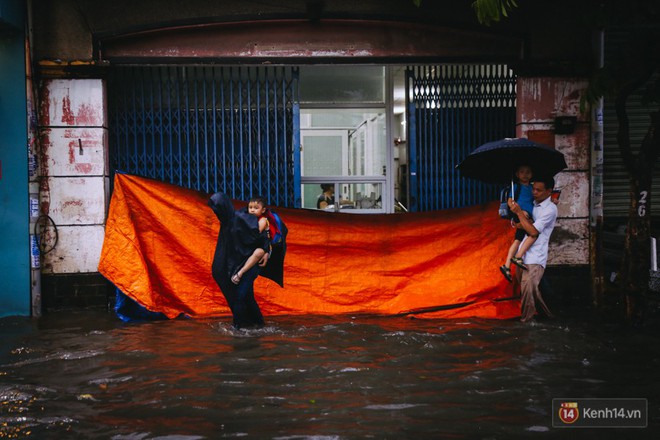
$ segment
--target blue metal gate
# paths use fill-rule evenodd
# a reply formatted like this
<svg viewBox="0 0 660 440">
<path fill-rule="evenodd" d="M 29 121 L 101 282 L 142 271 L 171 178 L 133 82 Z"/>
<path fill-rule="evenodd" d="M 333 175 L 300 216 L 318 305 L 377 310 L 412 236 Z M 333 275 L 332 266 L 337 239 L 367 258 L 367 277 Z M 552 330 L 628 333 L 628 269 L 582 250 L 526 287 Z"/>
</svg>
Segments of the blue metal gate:
<svg viewBox="0 0 660 440">
<path fill-rule="evenodd" d="M 254 194 L 266 195 L 272 205 L 294 207 L 300 204 L 298 69 L 290 67 L 147 66 L 119 66 L 113 68 L 108 80 L 110 162 L 114 170 L 140 175 L 207 192 L 222 191 L 237 199 L 246 200 Z"/>
<path fill-rule="evenodd" d="M 406 74 L 408 113 L 410 207 L 411 211 L 426 211 L 467 206 L 494 200 L 498 197 L 498 187 L 461 177 L 455 167 L 471 151 L 485 142 L 515 136 L 516 98 L 516 79 L 511 69 L 504 65 L 438 65 L 408 67 Z"/>
</svg>

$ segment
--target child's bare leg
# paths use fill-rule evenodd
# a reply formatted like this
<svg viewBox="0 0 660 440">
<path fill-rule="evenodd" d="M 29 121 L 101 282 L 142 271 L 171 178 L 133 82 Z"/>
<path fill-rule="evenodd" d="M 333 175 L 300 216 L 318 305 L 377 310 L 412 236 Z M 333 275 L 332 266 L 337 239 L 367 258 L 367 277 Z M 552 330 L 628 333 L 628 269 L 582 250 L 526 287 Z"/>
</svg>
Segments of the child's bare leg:
<svg viewBox="0 0 660 440">
<path fill-rule="evenodd" d="M 515 239 L 517 240 L 514 240 L 508 251 L 506 259 L 504 265 L 505 267 L 510 268 L 511 262 L 511 258 L 515 256 L 518 249 L 520 245 L 520 240 Z"/>
<path fill-rule="evenodd" d="M 264 255 L 265 251 L 261 248 L 257 248 L 237 273 L 232 276 L 231 281 L 235 284 L 239 284 L 241 279 L 242 275 L 258 263 Z"/>
<path fill-rule="evenodd" d="M 533 237 L 529 236 L 527 238 L 522 244 L 515 255 L 515 258 L 522 258 L 526 252 L 533 244 L 536 241 L 537 237 Z"/>
</svg>

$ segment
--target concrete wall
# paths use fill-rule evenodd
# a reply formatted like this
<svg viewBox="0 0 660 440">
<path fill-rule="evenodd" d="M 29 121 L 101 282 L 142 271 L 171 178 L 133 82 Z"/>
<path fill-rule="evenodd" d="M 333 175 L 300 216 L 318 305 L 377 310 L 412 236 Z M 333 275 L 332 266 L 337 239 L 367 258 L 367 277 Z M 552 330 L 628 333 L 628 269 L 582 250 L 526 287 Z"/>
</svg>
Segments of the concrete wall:
<svg viewBox="0 0 660 440">
<path fill-rule="evenodd" d="M 51 79 L 42 82 L 40 114 L 41 169 L 47 179 L 46 191 L 41 194 L 42 212 L 49 215 L 56 228 L 51 225 L 47 232 L 46 246 L 54 246 L 53 250 L 43 255 L 42 270 L 44 274 L 96 273 L 102 244 L 108 199 L 108 175 L 106 105 L 104 81 L 97 79 Z"/>
<path fill-rule="evenodd" d="M 577 78 L 522 78 L 518 79 L 517 88 L 517 135 L 530 138 L 554 147 L 565 155 L 568 168 L 555 176 L 556 188 L 563 190 L 558 207 L 558 220 L 551 238 L 548 265 L 589 265 L 589 246 L 590 148 L 590 114 L 580 112 L 580 98 L 587 85 L 585 80 Z M 577 116 L 577 126 L 572 134 L 555 134 L 555 119 L 559 116 Z"/>
</svg>

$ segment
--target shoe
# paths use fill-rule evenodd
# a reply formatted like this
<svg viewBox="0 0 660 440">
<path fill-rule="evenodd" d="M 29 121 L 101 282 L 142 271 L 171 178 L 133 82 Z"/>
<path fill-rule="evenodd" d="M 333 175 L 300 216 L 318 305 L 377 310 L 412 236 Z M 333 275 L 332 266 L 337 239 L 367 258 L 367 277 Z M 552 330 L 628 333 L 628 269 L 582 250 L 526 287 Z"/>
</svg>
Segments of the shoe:
<svg viewBox="0 0 660 440">
<path fill-rule="evenodd" d="M 512 282 L 512 278 L 510 270 L 510 268 L 509 268 L 504 265 L 502 265 L 501 267 L 500 265 L 500 270 L 503 275 L 507 280 L 507 281 Z"/>
<path fill-rule="evenodd" d="M 527 270 L 528 269 L 526 265 L 523 262 L 522 258 L 514 257 L 512 259 L 511 257 L 511 262 L 523 270 Z"/>
</svg>

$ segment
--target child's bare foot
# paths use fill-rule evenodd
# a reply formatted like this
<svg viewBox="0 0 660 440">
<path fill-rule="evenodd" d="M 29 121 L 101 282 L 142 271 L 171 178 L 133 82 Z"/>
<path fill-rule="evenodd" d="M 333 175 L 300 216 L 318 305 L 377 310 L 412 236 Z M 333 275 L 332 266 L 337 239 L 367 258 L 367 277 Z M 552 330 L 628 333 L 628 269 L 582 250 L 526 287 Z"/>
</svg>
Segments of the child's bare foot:
<svg viewBox="0 0 660 440">
<path fill-rule="evenodd" d="M 241 279 L 241 276 L 238 272 L 231 277 L 232 284 L 233 283 L 237 285 L 239 284 Z"/>
</svg>

